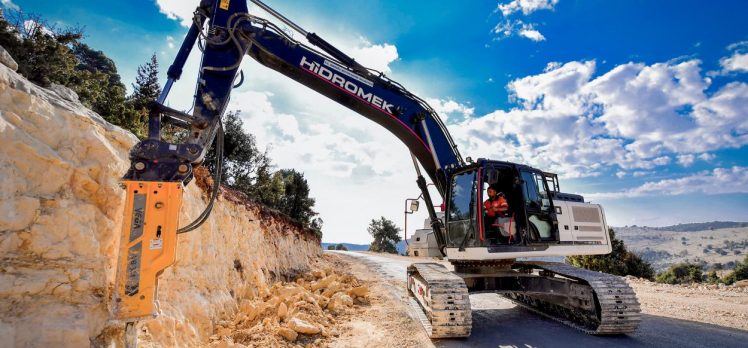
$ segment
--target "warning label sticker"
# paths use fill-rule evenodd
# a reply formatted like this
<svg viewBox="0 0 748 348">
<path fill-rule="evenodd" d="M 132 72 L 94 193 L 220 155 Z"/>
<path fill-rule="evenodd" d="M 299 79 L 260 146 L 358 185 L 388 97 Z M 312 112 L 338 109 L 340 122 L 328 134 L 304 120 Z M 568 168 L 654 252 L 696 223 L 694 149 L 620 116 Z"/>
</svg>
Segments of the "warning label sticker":
<svg viewBox="0 0 748 348">
<path fill-rule="evenodd" d="M 163 240 L 161 239 L 153 239 L 155 240 L 150 240 L 150 245 L 149 249 L 152 250 L 162 249 L 163 245 Z"/>
</svg>

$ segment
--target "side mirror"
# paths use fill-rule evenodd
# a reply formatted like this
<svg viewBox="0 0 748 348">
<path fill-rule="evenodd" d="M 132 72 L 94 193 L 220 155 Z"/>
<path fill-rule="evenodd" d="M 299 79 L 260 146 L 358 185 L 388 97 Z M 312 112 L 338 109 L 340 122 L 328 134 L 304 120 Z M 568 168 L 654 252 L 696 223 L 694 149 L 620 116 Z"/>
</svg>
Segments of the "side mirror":
<svg viewBox="0 0 748 348">
<path fill-rule="evenodd" d="M 415 200 L 412 200 L 410 204 L 410 208 L 411 212 L 417 212 L 419 207 L 419 201 Z"/>
</svg>

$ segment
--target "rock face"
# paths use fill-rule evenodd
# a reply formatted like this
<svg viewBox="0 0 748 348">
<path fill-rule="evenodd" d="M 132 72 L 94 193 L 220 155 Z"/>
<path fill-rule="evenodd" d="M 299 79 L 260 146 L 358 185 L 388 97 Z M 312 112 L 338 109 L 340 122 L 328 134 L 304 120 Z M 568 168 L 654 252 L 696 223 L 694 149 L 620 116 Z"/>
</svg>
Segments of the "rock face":
<svg viewBox="0 0 748 348">
<path fill-rule="evenodd" d="M 104 121 L 101 117 L 77 103 L 77 99 L 32 84 L 6 66 L 0 65 L 0 213 L 0 347 L 80 347 L 109 345 L 121 336 L 123 324 L 110 320 L 110 308 L 125 196 L 117 181 L 128 166 L 127 151 L 137 140 L 133 135 Z M 310 231 L 304 230 L 262 207 L 232 199 L 229 194 L 222 194 L 217 201 L 210 219 L 198 230 L 179 236 L 177 262 L 160 277 L 158 297 L 162 313 L 158 318 L 142 322 L 141 327 L 148 335 L 147 346 L 194 346 L 206 343 L 216 327 L 217 318 L 239 310 L 238 299 L 267 286 L 265 282 L 304 270 L 320 255 L 319 239 Z M 207 194 L 193 183 L 186 188 L 179 226 L 183 226 L 199 215 L 207 201 Z"/>
</svg>

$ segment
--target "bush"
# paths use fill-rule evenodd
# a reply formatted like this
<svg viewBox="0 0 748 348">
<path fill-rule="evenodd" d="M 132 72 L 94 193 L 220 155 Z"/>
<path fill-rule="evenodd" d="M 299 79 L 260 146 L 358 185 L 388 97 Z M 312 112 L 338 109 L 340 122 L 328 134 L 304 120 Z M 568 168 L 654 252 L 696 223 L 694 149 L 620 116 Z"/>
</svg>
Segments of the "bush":
<svg viewBox="0 0 748 348">
<path fill-rule="evenodd" d="M 328 245 L 327 250 L 336 250 L 336 246 L 334 245 Z"/>
<path fill-rule="evenodd" d="M 671 265 L 668 270 L 657 275 L 655 281 L 659 283 L 674 284 L 680 284 L 701 283 L 703 280 L 703 274 L 700 266 L 688 263 L 680 263 L 675 265 Z"/>
<path fill-rule="evenodd" d="M 727 284 L 732 284 L 738 281 L 748 279 L 748 256 L 746 256 L 743 262 L 738 262 L 735 267 L 733 271 L 724 278 L 724 282 Z"/>
<path fill-rule="evenodd" d="M 708 283 L 713 284 L 717 284 L 722 282 L 722 281 L 718 276 L 716 273 L 716 271 L 712 271 L 708 273 L 705 280 Z"/>
<path fill-rule="evenodd" d="M 342 244 L 338 244 L 335 246 L 335 250 L 339 250 L 346 251 L 348 250 L 346 246 Z"/>
<path fill-rule="evenodd" d="M 654 271 L 650 263 L 647 262 L 637 255 L 627 250 L 623 241 L 616 239 L 614 230 L 609 228 L 609 234 L 612 245 L 612 253 L 605 255 L 568 256 L 565 261 L 574 266 L 621 276 L 630 275 L 651 280 L 654 278 Z"/>
</svg>

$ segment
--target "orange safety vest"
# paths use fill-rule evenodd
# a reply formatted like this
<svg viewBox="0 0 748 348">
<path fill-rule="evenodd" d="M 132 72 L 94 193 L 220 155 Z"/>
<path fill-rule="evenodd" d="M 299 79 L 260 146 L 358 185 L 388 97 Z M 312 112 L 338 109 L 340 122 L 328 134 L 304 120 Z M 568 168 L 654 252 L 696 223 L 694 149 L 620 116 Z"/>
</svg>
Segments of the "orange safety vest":
<svg viewBox="0 0 748 348">
<path fill-rule="evenodd" d="M 489 199 L 484 202 L 484 208 L 486 211 L 487 216 L 491 218 L 496 217 L 499 215 L 503 215 L 508 209 L 508 204 L 505 198 L 500 196 L 496 199 Z"/>
</svg>

